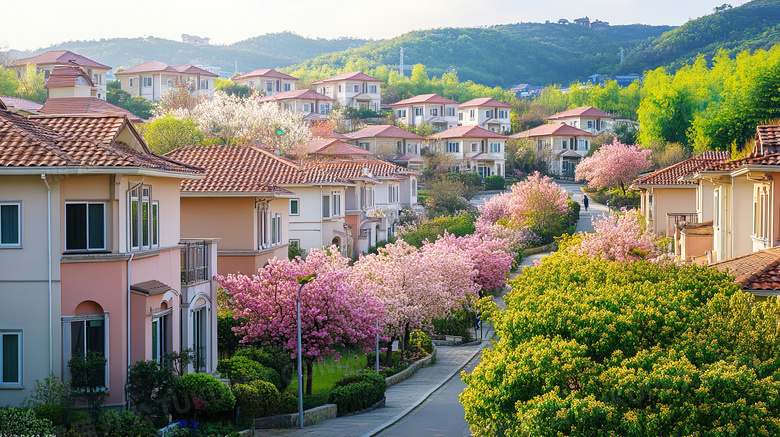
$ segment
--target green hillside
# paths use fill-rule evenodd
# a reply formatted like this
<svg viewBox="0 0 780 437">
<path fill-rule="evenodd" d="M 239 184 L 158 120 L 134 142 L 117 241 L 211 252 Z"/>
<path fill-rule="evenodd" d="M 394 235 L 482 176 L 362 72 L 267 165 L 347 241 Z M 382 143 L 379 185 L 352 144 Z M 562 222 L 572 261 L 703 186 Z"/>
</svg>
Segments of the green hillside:
<svg viewBox="0 0 780 437">
<path fill-rule="evenodd" d="M 708 15 L 691 21 L 641 45 L 627 55 L 624 63 L 619 67 L 618 72 L 639 72 L 663 66 L 675 70 L 684 65 L 692 63 L 699 53 L 710 59 L 722 48 L 733 54 L 746 50 L 767 49 L 780 43 L 780 0 L 754 0 L 739 7 Z"/>
</svg>

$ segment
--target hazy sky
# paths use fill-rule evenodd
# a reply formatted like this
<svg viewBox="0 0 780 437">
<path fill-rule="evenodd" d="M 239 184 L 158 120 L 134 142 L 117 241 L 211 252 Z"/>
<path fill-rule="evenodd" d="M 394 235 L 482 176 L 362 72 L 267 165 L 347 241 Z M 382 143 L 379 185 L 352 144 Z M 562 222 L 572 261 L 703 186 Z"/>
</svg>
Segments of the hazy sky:
<svg viewBox="0 0 780 437">
<path fill-rule="evenodd" d="M 571 20 L 583 16 L 616 24 L 680 25 L 691 19 L 708 14 L 725 0 L 419 0 L 368 1 L 362 0 L 270 0 L 172 1 L 168 0 L 120 2 L 73 2 L 61 0 L 13 1 L 3 1 L 0 14 L 3 18 L 0 28 L 0 49 L 32 50 L 71 40 L 96 40 L 103 38 L 152 36 L 179 41 L 182 33 L 211 38 L 211 44 L 227 44 L 268 33 L 291 31 L 306 37 L 334 38 L 342 36 L 375 39 L 390 38 L 412 30 L 446 27 L 464 27 L 525 22 L 556 21 L 561 18 Z M 735 7 L 747 1 L 733 0 L 729 3 Z"/>
</svg>

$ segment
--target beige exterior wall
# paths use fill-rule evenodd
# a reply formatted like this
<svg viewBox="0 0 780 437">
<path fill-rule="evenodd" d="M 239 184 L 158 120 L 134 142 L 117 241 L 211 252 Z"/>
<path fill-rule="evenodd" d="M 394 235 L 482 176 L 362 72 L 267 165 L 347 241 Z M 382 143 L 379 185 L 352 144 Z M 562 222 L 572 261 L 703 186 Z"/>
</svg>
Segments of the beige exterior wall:
<svg viewBox="0 0 780 437">
<path fill-rule="evenodd" d="M 733 179 L 732 207 L 731 212 L 732 217 L 731 236 L 733 243 L 733 253 L 728 257 L 734 257 L 753 252 L 752 237 L 752 219 L 753 183 L 744 178 Z"/>
<path fill-rule="evenodd" d="M 344 186 L 326 186 L 320 187 L 284 187 L 296 193 L 292 197 L 299 199 L 300 214 L 296 216 L 290 216 L 289 239 L 299 241 L 302 248 L 308 251 L 314 248 L 322 248 L 330 245 L 334 237 L 338 237 L 343 241 L 345 235 L 346 191 Z M 333 216 L 333 209 L 332 205 L 333 199 L 332 192 L 341 193 L 341 215 Z M 330 210 L 331 218 L 322 218 L 323 206 L 323 196 L 330 196 L 331 205 Z"/>
<path fill-rule="evenodd" d="M 668 213 L 696 213 L 696 188 L 692 186 L 691 188 L 663 188 L 655 187 L 650 190 L 653 195 L 653 212 L 652 216 L 653 220 L 653 234 L 666 236 L 667 216 Z"/>
<path fill-rule="evenodd" d="M 458 109 L 458 125 L 469 126 L 478 126 L 488 130 L 494 131 L 503 134 L 511 129 L 510 112 L 511 108 L 502 108 L 483 106 L 476 106 Z M 488 110 L 493 112 L 492 122 L 488 125 L 487 121 L 488 119 L 487 114 Z M 499 117 L 499 111 L 506 111 L 506 117 Z M 470 116 L 474 110 L 474 117 Z"/>
</svg>

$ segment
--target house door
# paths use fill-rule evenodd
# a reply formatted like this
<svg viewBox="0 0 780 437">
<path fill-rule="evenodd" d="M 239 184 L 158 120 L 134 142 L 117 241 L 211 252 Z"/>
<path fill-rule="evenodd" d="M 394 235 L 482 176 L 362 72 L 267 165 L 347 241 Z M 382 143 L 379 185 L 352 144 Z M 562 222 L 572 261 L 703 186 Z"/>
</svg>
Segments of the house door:
<svg viewBox="0 0 780 437">
<path fill-rule="evenodd" d="M 491 176 L 491 168 L 489 167 L 482 166 L 478 166 L 477 170 L 481 177 L 482 177 L 483 181 L 486 177 Z"/>
</svg>

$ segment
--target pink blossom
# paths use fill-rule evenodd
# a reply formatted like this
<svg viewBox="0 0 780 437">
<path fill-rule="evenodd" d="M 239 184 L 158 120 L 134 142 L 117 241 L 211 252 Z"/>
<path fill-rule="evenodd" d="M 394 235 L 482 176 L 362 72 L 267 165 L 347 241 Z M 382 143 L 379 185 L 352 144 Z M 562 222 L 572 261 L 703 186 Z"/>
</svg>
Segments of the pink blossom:
<svg viewBox="0 0 780 437">
<path fill-rule="evenodd" d="M 602 145 L 592 156 L 585 159 L 576 167 L 575 176 L 577 180 L 587 180 L 590 187 L 614 188 L 619 187 L 624 188 L 628 185 L 643 171 L 649 169 L 652 165 L 650 158 L 651 153 L 649 149 L 643 150 L 637 145 L 626 145 L 619 142 L 616 138 L 613 143 Z"/>
<path fill-rule="evenodd" d="M 640 213 L 636 210 L 623 210 L 619 213 L 614 213 L 593 220 L 594 233 L 584 233 L 581 242 L 577 245 L 573 246 L 570 250 L 607 260 L 622 261 L 626 262 L 657 257 L 661 252 L 656 244 L 650 231 L 643 227 Z"/>
<path fill-rule="evenodd" d="M 565 189 L 556 184 L 552 179 L 535 172 L 524 181 L 513 185 L 509 197 L 507 207 L 508 216 L 515 228 L 530 227 L 544 227 L 552 225 L 559 215 L 566 212 L 568 195 Z"/>
</svg>

